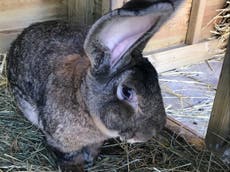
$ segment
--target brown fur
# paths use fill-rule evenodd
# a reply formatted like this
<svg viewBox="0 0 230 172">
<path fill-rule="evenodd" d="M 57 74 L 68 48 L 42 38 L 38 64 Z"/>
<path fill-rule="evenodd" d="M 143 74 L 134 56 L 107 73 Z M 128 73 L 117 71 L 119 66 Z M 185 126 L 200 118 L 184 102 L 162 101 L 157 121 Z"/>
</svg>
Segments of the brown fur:
<svg viewBox="0 0 230 172">
<path fill-rule="evenodd" d="M 88 58 L 81 56 L 78 54 L 71 54 L 60 60 L 60 61 L 55 69 L 54 73 L 56 73 L 55 78 L 49 87 L 47 95 L 51 94 L 46 103 L 51 104 L 46 106 L 53 106 L 52 113 L 57 115 L 50 114 L 47 117 L 49 125 L 53 127 L 48 130 L 52 132 L 52 141 L 52 145 L 57 148 L 58 148 L 63 152 L 71 152 L 80 149 L 89 143 L 91 144 L 101 142 L 107 138 L 95 125 L 93 120 L 88 111 L 84 103 L 80 88 L 84 86 L 85 82 L 84 81 L 90 65 Z M 59 112 L 55 112 L 56 107 Z M 55 116 L 55 120 L 51 118 Z M 62 102 L 67 102 L 63 105 Z M 61 108 L 62 112 L 60 112 Z"/>
</svg>

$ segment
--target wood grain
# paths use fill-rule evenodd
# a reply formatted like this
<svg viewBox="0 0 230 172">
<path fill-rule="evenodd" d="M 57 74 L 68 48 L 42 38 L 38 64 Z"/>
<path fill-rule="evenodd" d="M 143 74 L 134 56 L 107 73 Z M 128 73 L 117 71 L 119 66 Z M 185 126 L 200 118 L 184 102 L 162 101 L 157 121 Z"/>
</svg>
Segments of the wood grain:
<svg viewBox="0 0 230 172">
<path fill-rule="evenodd" d="M 200 38 L 202 26 L 204 15 L 206 5 L 206 1 L 208 0 L 193 0 L 192 3 L 192 7 L 189 21 L 189 25 L 186 37 L 186 44 L 192 44 L 196 43 L 200 41 Z"/>
<path fill-rule="evenodd" d="M 66 9 L 65 0 L 45 0 L 47 1 L 41 0 L 14 0 L 10 1 L 0 0 L 0 31 L 4 31 L 21 29 L 26 27 L 32 23 L 42 21 L 48 20 L 61 19 L 66 18 Z"/>
<path fill-rule="evenodd" d="M 69 18 L 69 20 L 75 22 L 84 23 L 88 23 L 92 24 L 95 20 L 105 13 L 112 9 L 121 7 L 126 0 L 57 0 L 12 0 L 8 1 L 4 0 L 0 0 L 0 51 L 3 52 L 7 50 L 11 41 L 14 39 L 19 32 L 18 31 L 24 28 L 33 23 L 41 21 L 59 19 L 65 19 Z M 180 45 L 185 43 L 186 35 L 188 29 L 188 25 L 192 1 L 193 0 L 185 0 L 181 7 L 175 15 L 151 38 L 144 51 L 146 53 L 150 53 L 160 49 Z M 205 39 L 210 36 L 210 31 L 213 26 L 211 25 L 206 27 L 207 24 L 216 13 L 216 9 L 221 8 L 223 5 L 225 0 L 214 0 L 206 2 L 205 12 L 202 26 L 201 35 L 201 40 Z"/>
<path fill-rule="evenodd" d="M 21 33 L 22 30 L 17 30 L 10 32 L 5 32 L 7 33 L 3 32 L 0 32 L 0 53 L 6 53 L 9 48 L 12 41 L 16 38 L 19 33 Z"/>
<path fill-rule="evenodd" d="M 145 55 L 157 70 L 158 72 L 162 72 L 177 68 L 182 66 L 187 65 L 195 64 L 200 62 L 211 58 L 215 55 L 221 52 L 220 51 L 217 47 L 218 47 L 218 41 L 216 40 L 211 40 L 213 41 L 208 41 L 192 45 L 185 45 L 181 47 L 168 50 L 150 54 Z"/>
<path fill-rule="evenodd" d="M 122 7 L 124 3 L 125 3 L 129 0 L 111 0 L 111 6 L 112 10 L 115 9 Z"/>
<path fill-rule="evenodd" d="M 193 130 L 187 126 L 186 126 L 181 123 L 177 121 L 173 118 L 169 116 L 167 117 L 166 128 L 167 128 L 173 132 L 177 135 L 178 135 L 183 138 L 190 144 L 194 146 L 199 150 L 201 150 L 205 148 L 205 145 L 204 138 L 203 138 L 197 133 Z"/>
<path fill-rule="evenodd" d="M 224 6 L 225 0 L 207 0 L 206 6 L 205 9 L 204 17 L 202 25 L 201 35 L 200 36 L 200 40 L 204 40 L 211 37 L 212 33 L 209 31 L 214 30 L 214 23 L 210 21 L 214 20 L 213 19 L 218 13 L 217 9 L 222 9 Z M 206 24 L 211 23 L 208 25 Z"/>
<path fill-rule="evenodd" d="M 81 25 L 91 25 L 99 18 L 104 14 L 110 10 L 110 1 L 106 0 L 68 0 L 68 19 L 71 23 Z"/>
<path fill-rule="evenodd" d="M 50 20 L 63 19 L 67 19 L 66 0 L 45 0 L 47 1 L 41 0 L 9 0 L 11 1 L 0 0 L 0 52 L 3 53 L 7 51 L 11 43 L 21 31 L 24 28 L 28 26 L 33 23 L 38 22 Z"/>
<path fill-rule="evenodd" d="M 158 49 L 175 46 L 175 45 L 184 44 L 188 27 L 188 23 L 189 19 L 191 6 L 192 0 L 185 0 L 183 3 L 177 11 L 168 22 L 165 23 L 162 27 L 150 40 L 146 46 L 144 51 L 147 53 L 148 52 L 154 51 Z"/>
<path fill-rule="evenodd" d="M 207 132 L 206 139 L 206 143 L 208 147 L 209 148 L 214 151 L 218 153 L 218 154 L 223 152 L 228 149 L 229 149 L 230 143 L 229 145 L 230 139 L 230 41 L 229 41 L 226 55 L 224 60 L 222 69 L 219 81 L 215 98 L 211 115 Z"/>
</svg>

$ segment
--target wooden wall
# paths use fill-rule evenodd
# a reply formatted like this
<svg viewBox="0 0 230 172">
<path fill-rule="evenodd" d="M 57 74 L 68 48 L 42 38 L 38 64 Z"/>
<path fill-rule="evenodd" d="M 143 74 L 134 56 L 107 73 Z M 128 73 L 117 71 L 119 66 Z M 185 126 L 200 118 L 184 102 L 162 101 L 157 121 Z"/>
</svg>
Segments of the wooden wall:
<svg viewBox="0 0 230 172">
<path fill-rule="evenodd" d="M 68 4 L 67 8 L 68 14 L 68 19 L 70 23 L 80 24 L 84 24 L 91 25 L 99 18 L 110 10 L 110 1 L 108 0 L 68 0 Z"/>
<path fill-rule="evenodd" d="M 74 22 L 78 21 L 87 23 L 91 24 L 95 20 L 101 15 L 112 9 L 121 7 L 123 3 L 128 0 L 10 0 L 8 1 L 4 0 L 0 0 L 0 52 L 6 52 L 12 40 L 20 33 L 22 29 L 26 27 L 32 23 L 41 21 L 57 19 L 69 19 L 69 21 Z M 145 49 L 145 53 L 150 53 L 153 51 L 161 49 L 184 44 L 186 41 L 187 33 L 189 29 L 189 20 L 191 13 L 192 0 L 187 0 L 185 0 L 181 8 L 170 21 L 168 21 L 164 27 L 157 33 L 153 37 L 147 45 Z M 217 14 L 216 9 L 221 8 L 226 0 L 206 0 L 206 4 L 204 13 L 204 17 L 202 19 L 202 27 L 199 42 L 209 37 L 210 37 L 210 31 L 213 27 L 212 25 L 206 26 L 209 21 Z M 193 0 L 194 1 L 200 1 L 198 0 Z"/>
<path fill-rule="evenodd" d="M 180 8 L 176 13 L 162 28 L 162 29 L 157 32 L 151 39 L 147 45 L 145 49 L 145 51 L 146 53 L 157 50 L 157 49 L 170 47 L 173 46 L 184 44 L 188 27 L 189 18 L 190 14 L 192 0 L 185 0 L 183 4 L 182 4 Z"/>
<path fill-rule="evenodd" d="M 217 9 L 223 8 L 225 1 L 226 0 L 184 0 L 186 1 L 182 4 L 181 8 L 169 22 L 151 39 L 149 43 L 146 47 L 146 52 L 149 52 L 163 48 L 171 47 L 184 44 L 192 44 L 206 40 L 211 37 L 211 32 L 209 31 L 213 30 L 213 26 L 212 20 L 218 13 Z M 194 32 L 194 29 L 198 29 L 196 28 L 190 28 L 193 27 L 199 27 L 199 26 L 195 26 L 193 21 L 194 17 L 191 12 L 193 12 L 192 5 L 194 8 L 196 13 L 197 12 L 198 12 L 196 20 L 202 23 L 200 23 L 200 27 L 197 32 L 197 40 L 191 42 L 189 36 L 189 32 Z M 199 7 L 195 5 L 197 4 L 201 5 L 200 6 L 200 10 L 196 12 L 197 8 Z M 190 22 L 192 22 L 191 25 L 190 24 L 189 26 Z M 204 7 L 201 6 L 204 5 Z"/>
<path fill-rule="evenodd" d="M 7 0 L 0 0 L 0 52 L 5 52 L 8 48 L 10 44 L 11 41 L 20 33 L 22 29 L 28 26 L 32 23 L 49 20 L 58 19 L 63 19 L 67 17 L 67 11 L 66 0 Z"/>
<path fill-rule="evenodd" d="M 201 34 L 200 33 L 201 37 L 200 40 L 202 40 L 210 37 L 211 35 L 210 30 L 214 29 L 213 28 L 213 24 L 211 23 L 210 22 L 219 12 L 216 10 L 219 9 L 223 8 L 224 4 L 226 0 L 206 0 L 207 2 L 206 1 L 206 6 L 205 8 L 203 20 Z M 209 25 L 206 24 L 210 23 Z"/>
</svg>

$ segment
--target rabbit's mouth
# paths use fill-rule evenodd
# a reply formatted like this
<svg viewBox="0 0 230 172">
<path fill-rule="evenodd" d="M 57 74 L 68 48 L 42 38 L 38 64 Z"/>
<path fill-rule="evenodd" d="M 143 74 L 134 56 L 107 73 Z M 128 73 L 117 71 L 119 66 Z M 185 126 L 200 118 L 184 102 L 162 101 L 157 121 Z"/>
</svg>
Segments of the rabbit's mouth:
<svg viewBox="0 0 230 172">
<path fill-rule="evenodd" d="M 152 131 L 138 132 L 138 131 L 135 133 L 130 137 L 129 138 L 120 136 L 120 140 L 122 141 L 126 141 L 126 142 L 131 144 L 136 143 L 146 142 L 151 139 L 151 138 L 156 136 L 156 131 L 154 128 Z"/>
</svg>

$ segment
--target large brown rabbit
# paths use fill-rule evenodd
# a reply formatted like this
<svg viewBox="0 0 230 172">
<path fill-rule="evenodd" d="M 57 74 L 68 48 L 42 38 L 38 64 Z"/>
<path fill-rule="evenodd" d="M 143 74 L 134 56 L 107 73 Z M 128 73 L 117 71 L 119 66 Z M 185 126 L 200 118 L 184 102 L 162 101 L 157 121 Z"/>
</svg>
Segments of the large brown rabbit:
<svg viewBox="0 0 230 172">
<path fill-rule="evenodd" d="M 147 59 L 142 57 L 142 51 L 149 38 L 157 31 L 173 12 L 173 8 L 178 6 L 178 1 L 156 0 L 133 0 L 124 5 L 121 9 L 114 10 L 100 18 L 89 30 L 82 26 L 70 26 L 67 22 L 51 21 L 33 24 L 24 30 L 13 43 L 8 54 L 8 76 L 11 88 L 20 109 L 27 119 L 43 131 L 46 137 L 48 144 L 57 151 L 61 162 L 66 166 L 72 166 L 88 161 L 92 161 L 97 154 L 97 150 L 105 139 L 118 137 L 130 143 L 147 141 L 164 127 L 166 117 L 156 71 Z"/>
</svg>

